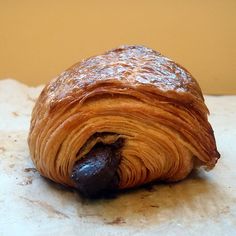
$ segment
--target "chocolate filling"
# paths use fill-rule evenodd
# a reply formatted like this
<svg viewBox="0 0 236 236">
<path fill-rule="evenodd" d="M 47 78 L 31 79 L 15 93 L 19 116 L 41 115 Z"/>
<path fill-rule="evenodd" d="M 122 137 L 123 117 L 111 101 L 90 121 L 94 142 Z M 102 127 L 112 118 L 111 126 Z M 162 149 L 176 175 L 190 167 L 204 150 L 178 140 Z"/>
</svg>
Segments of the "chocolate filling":
<svg viewBox="0 0 236 236">
<path fill-rule="evenodd" d="M 76 163 L 73 169 L 71 177 L 75 182 L 78 190 L 81 194 L 87 197 L 97 197 L 102 194 L 109 190 L 113 190 L 118 188 L 119 178 L 117 172 L 118 167 L 121 159 L 120 150 L 123 144 L 123 139 L 119 138 L 115 143 L 111 144 L 107 144 L 99 143 L 95 145 L 89 153 L 88 153 L 77 162 Z"/>
</svg>

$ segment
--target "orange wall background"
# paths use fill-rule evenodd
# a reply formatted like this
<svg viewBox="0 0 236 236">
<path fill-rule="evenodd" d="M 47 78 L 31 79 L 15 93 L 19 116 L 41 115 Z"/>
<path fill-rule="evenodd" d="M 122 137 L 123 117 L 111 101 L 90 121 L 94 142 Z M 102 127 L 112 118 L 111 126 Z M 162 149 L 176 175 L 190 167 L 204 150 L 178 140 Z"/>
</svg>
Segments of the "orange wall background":
<svg viewBox="0 0 236 236">
<path fill-rule="evenodd" d="M 0 79 L 10 77 L 31 85 L 41 84 L 47 82 L 65 69 L 83 58 L 98 54 L 122 44 L 140 44 L 148 46 L 157 50 L 178 62 L 188 69 L 199 82 L 204 92 L 214 94 L 236 94 L 236 0 L 166 0 L 121 0 L 117 1 L 109 0 L 92 1 L 59 0 L 42 1 L 28 0 L 15 1 L 9 0 L 0 0 Z"/>
</svg>

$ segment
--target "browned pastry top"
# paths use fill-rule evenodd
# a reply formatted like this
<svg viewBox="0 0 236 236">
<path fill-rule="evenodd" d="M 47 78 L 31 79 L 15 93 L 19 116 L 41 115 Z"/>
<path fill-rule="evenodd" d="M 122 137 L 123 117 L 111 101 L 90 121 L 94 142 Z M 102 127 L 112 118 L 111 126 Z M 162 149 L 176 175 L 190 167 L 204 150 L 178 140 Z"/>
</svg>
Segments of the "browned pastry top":
<svg viewBox="0 0 236 236">
<path fill-rule="evenodd" d="M 165 93 L 165 96 L 172 97 L 177 100 L 184 100 L 188 103 L 194 99 L 203 100 L 201 90 L 197 82 L 188 71 L 168 58 L 153 50 L 142 46 L 122 46 L 116 49 L 111 50 L 102 55 L 92 57 L 75 64 L 64 72 L 57 78 L 51 82 L 48 91 L 50 95 L 50 99 L 56 103 L 61 101 L 69 97 L 74 97 L 80 94 L 84 88 L 103 83 L 108 85 L 116 83 L 119 87 L 120 93 L 122 89 L 124 90 L 131 89 L 138 86 L 142 89 L 146 89 L 151 92 L 153 86 L 155 90 L 158 89 L 160 94 Z M 189 97 L 185 100 L 186 93 L 191 94 L 192 99 Z"/>
</svg>

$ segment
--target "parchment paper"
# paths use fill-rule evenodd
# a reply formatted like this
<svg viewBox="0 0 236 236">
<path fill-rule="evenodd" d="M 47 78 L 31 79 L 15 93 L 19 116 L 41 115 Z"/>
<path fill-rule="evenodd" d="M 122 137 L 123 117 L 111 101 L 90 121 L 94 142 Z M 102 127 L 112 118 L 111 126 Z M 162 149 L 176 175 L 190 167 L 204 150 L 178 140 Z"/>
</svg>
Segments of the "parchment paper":
<svg viewBox="0 0 236 236">
<path fill-rule="evenodd" d="M 210 172 L 196 171 L 187 179 L 176 184 L 157 184 L 151 187 L 126 192 L 113 199 L 107 199 L 92 201 L 81 198 L 77 193 L 49 182 L 42 178 L 34 168 L 29 155 L 27 141 L 31 110 L 37 97 L 43 87 L 31 88 L 12 80 L 1 80 L 0 85 L 0 219 L 0 235 L 104 235 L 130 235 L 134 236 L 143 235 L 236 235 L 236 96 L 206 96 L 206 102 L 211 112 L 210 121 L 214 128 L 219 150 L 222 156 L 215 169 Z"/>
</svg>

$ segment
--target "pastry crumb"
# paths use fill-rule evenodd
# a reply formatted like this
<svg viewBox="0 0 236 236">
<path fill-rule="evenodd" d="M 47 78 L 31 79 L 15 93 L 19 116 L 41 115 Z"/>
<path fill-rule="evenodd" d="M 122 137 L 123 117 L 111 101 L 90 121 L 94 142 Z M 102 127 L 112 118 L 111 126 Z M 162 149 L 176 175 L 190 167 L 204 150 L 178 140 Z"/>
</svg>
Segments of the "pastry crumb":
<svg viewBox="0 0 236 236">
<path fill-rule="evenodd" d="M 0 146 L 2 147 L 0 147 L 0 152 L 5 152 L 6 151 L 5 147 Z"/>
<path fill-rule="evenodd" d="M 36 168 L 28 167 L 29 168 L 24 168 L 24 172 L 28 172 L 26 173 L 30 172 L 34 172 L 33 173 L 37 172 L 37 169 Z"/>
<path fill-rule="evenodd" d="M 117 225 L 126 223 L 124 219 L 122 217 L 118 217 L 113 220 L 105 223 L 108 224 L 113 225 Z"/>
<path fill-rule="evenodd" d="M 19 113 L 18 113 L 14 111 L 13 113 L 12 111 L 13 116 L 17 116 L 15 117 L 19 116 Z"/>
</svg>

